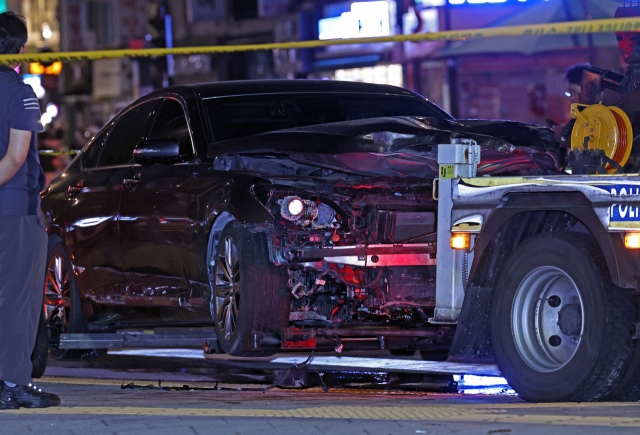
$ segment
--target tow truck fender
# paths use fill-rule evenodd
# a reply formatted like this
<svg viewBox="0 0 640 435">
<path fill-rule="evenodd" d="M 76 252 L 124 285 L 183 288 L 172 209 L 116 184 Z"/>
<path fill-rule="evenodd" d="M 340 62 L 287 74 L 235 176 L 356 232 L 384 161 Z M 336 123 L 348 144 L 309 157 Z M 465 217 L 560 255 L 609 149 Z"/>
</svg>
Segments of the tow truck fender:
<svg viewBox="0 0 640 435">
<path fill-rule="evenodd" d="M 470 273 L 469 283 L 479 286 L 492 287 L 499 272 L 500 258 L 507 255 L 527 238 L 543 232 L 566 231 L 589 232 L 596 240 L 606 260 L 611 279 L 614 285 L 625 288 L 635 288 L 638 273 L 639 257 L 636 252 L 624 249 L 624 234 L 608 232 L 598 218 L 590 201 L 580 192 L 542 192 L 540 193 L 515 193 L 505 195 L 501 205 L 492 212 L 480 236 L 474 251 L 474 259 Z M 531 218 L 538 214 L 547 212 L 560 212 L 575 218 L 581 224 L 569 229 L 555 228 L 548 222 L 538 222 L 535 228 L 519 228 L 511 234 L 505 234 L 509 223 L 518 218 L 531 222 Z M 543 216 L 538 215 L 538 218 L 544 220 Z"/>
</svg>

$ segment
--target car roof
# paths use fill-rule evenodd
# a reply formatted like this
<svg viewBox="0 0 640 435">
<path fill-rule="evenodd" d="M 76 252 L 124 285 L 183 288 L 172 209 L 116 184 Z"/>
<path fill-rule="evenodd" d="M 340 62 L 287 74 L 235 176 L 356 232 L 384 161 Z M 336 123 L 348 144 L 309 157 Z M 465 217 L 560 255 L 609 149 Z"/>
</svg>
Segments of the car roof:
<svg viewBox="0 0 640 435">
<path fill-rule="evenodd" d="M 152 93 L 151 95 L 163 94 L 190 90 L 202 99 L 215 97 L 263 94 L 292 93 L 359 93 L 391 95 L 413 97 L 421 97 L 413 92 L 399 87 L 366 83 L 329 80 L 314 80 L 301 79 L 297 80 L 259 80 L 231 81 L 195 84 L 166 88 Z"/>
</svg>

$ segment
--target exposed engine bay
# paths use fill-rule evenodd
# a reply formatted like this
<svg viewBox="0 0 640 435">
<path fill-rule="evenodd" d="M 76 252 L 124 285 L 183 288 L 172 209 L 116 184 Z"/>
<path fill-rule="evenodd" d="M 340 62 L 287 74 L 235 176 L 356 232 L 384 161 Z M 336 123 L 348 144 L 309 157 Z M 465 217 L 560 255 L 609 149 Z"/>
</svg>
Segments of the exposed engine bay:
<svg viewBox="0 0 640 435">
<path fill-rule="evenodd" d="M 256 194 L 267 198 L 265 205 L 273 216 L 277 217 L 277 224 L 272 235 L 272 261 L 288 269 L 289 278 L 288 285 L 292 298 L 290 320 L 292 327 L 301 329 L 346 327 L 350 325 L 389 326 L 409 328 L 427 325 L 435 306 L 436 246 L 436 204 L 432 196 L 432 181 L 406 185 L 398 180 L 387 179 L 367 186 L 361 184 L 335 183 L 331 193 L 282 189 L 278 187 L 256 186 Z M 419 347 L 413 338 L 411 346 Z M 407 340 L 402 340 L 405 347 Z"/>
</svg>

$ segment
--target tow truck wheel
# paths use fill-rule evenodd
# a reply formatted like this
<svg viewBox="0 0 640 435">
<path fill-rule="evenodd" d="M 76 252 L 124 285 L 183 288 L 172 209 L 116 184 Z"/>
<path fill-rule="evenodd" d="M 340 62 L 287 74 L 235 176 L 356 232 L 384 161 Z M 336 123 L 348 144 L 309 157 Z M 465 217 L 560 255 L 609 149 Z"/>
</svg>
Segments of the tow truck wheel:
<svg viewBox="0 0 640 435">
<path fill-rule="evenodd" d="M 62 243 L 60 242 L 50 246 L 45 274 L 44 293 L 44 307 L 45 323 L 56 325 L 59 333 L 76 333 L 83 332 L 85 328 L 84 315 L 80 298 L 77 289 L 70 259 Z M 82 355 L 84 351 L 63 349 L 51 349 L 51 355 L 57 359 L 65 359 L 76 358 Z"/>
<path fill-rule="evenodd" d="M 589 234 L 557 233 L 533 236 L 517 248 L 501 270 L 492 296 L 491 317 L 492 346 L 500 369 L 512 388 L 526 400 L 536 402 L 575 401 L 593 401 L 604 397 L 616 386 L 620 376 L 631 361 L 632 309 L 630 293 L 613 285 L 605 268 L 606 262 L 597 245 Z"/>
<path fill-rule="evenodd" d="M 209 276 L 212 289 L 211 311 L 216 325 L 216 333 L 219 345 L 225 353 L 234 356 L 253 357 L 273 355 L 277 349 L 250 350 L 245 344 L 245 340 L 251 333 L 275 334 L 288 325 L 290 306 L 290 294 L 287 287 L 287 275 L 286 270 L 273 265 L 269 259 L 268 249 L 265 234 L 257 232 L 252 232 L 235 220 L 225 226 L 217 241 L 217 250 L 210 242 L 208 260 Z"/>
<path fill-rule="evenodd" d="M 609 401 L 623 401 L 636 402 L 640 400 L 640 341 L 635 340 L 635 351 L 629 368 L 625 374 L 620 380 L 616 388 L 607 396 L 603 399 Z"/>
</svg>

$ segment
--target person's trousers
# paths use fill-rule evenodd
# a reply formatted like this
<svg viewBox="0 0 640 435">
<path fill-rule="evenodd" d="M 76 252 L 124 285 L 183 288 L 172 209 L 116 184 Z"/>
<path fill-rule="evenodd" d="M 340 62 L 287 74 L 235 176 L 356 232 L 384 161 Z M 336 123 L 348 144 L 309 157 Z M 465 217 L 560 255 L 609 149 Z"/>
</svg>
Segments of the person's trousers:
<svg viewBox="0 0 640 435">
<path fill-rule="evenodd" d="M 32 362 L 30 358 L 34 348 L 38 325 L 42 308 L 47 249 L 47 235 L 39 216 L 0 216 L 0 380 L 23 385 L 31 383 Z"/>
</svg>

